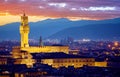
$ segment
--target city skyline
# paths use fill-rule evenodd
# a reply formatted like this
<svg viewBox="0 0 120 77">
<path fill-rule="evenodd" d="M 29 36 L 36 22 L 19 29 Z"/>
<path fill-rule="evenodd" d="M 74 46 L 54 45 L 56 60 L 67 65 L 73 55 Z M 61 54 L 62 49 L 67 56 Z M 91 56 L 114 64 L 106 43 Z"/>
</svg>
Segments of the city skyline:
<svg viewBox="0 0 120 77">
<path fill-rule="evenodd" d="M 0 3 L 0 22 L 0 26 L 10 23 L 15 22 L 19 22 L 20 18 L 18 17 L 24 12 L 29 16 L 30 22 L 34 22 L 47 19 L 50 18 L 50 19 L 61 18 L 67 18 L 71 20 L 102 20 L 106 19 L 119 18 L 120 16 L 120 7 L 119 0 L 104 0 L 106 1 L 100 0 L 76 0 L 72 1 L 68 0 L 1 0 Z"/>
<path fill-rule="evenodd" d="M 112 77 L 119 77 L 120 69 L 120 13 L 120 0 L 104 0 L 106 1 L 100 0 L 0 0 L 0 77 L 57 77 Z"/>
</svg>

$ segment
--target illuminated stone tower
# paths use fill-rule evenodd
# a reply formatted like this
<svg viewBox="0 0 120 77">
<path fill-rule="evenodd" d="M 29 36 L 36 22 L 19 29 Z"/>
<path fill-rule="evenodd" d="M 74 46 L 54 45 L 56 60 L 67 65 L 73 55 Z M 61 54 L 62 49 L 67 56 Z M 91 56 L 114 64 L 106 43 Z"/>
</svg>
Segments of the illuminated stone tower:
<svg viewBox="0 0 120 77">
<path fill-rule="evenodd" d="M 21 23 L 20 27 L 21 41 L 21 46 L 22 48 L 27 47 L 29 47 L 28 39 L 29 41 L 28 37 L 29 31 L 28 19 L 28 15 L 27 17 L 24 13 L 22 17 L 21 15 Z"/>
</svg>

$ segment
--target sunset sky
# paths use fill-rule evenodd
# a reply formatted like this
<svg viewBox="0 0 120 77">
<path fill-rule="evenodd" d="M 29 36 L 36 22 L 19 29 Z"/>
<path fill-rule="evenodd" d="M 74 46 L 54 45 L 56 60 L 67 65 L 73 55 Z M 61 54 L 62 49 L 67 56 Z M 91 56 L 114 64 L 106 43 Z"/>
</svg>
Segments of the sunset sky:
<svg viewBox="0 0 120 77">
<path fill-rule="evenodd" d="M 0 0 L 0 25 L 2 25 L 14 22 L 18 22 L 20 21 L 20 17 L 23 13 L 24 12 L 29 16 L 29 20 L 32 22 L 34 22 L 50 18 L 67 18 L 71 20 L 79 20 L 83 19 L 92 20 L 98 20 L 107 19 L 116 18 L 120 17 L 120 0 Z"/>
</svg>

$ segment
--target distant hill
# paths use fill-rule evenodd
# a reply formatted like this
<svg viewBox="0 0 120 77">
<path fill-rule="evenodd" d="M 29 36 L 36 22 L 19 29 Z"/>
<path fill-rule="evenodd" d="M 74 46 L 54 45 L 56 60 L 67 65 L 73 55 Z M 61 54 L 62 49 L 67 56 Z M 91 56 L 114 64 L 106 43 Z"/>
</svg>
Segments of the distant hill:
<svg viewBox="0 0 120 77">
<path fill-rule="evenodd" d="M 80 34 L 79 33 L 75 33 L 75 31 L 83 31 L 83 32 L 85 31 L 82 29 L 83 30 L 76 30 L 80 28 L 80 29 L 82 28 L 80 27 L 85 28 L 83 27 L 90 26 L 88 27 L 89 29 L 94 27 L 90 25 L 101 26 L 101 32 L 103 27 L 107 25 L 107 28 L 109 28 L 108 24 L 109 25 L 113 26 L 114 25 L 119 25 L 120 27 L 120 18 L 105 20 L 98 21 L 90 20 L 84 20 L 72 21 L 65 18 L 60 18 L 58 19 L 49 19 L 37 22 L 31 23 L 33 22 L 29 23 L 30 27 L 30 39 L 39 39 L 40 35 L 41 36 L 45 38 L 49 37 L 50 38 L 58 38 L 57 34 L 59 34 L 59 32 L 67 30 L 70 31 L 67 29 L 73 28 L 73 30 L 71 30 L 71 32 L 76 34 L 73 34 L 77 36 L 76 37 L 74 36 L 76 38 L 80 38 Z M 19 29 L 20 23 L 16 22 L 17 23 L 13 23 L 2 26 L 0 26 L 0 40 L 19 40 L 20 38 Z M 63 35 L 67 36 L 69 35 L 69 34 L 68 32 Z M 88 29 L 84 29 L 86 30 L 90 31 Z M 94 38 L 93 36 L 89 35 L 90 36 Z M 82 34 L 81 37 L 82 39 Z M 112 29 L 114 29 L 113 27 Z M 97 36 L 96 37 L 97 39 Z"/>
<path fill-rule="evenodd" d="M 54 39 L 60 39 L 70 36 L 68 37 L 72 37 L 76 39 L 83 39 L 83 38 L 95 40 L 120 40 L 120 23 L 118 24 L 110 24 L 106 23 L 108 24 L 96 24 L 83 26 L 77 27 L 73 27 L 66 29 L 60 31 L 54 34 L 47 38 Z"/>
</svg>

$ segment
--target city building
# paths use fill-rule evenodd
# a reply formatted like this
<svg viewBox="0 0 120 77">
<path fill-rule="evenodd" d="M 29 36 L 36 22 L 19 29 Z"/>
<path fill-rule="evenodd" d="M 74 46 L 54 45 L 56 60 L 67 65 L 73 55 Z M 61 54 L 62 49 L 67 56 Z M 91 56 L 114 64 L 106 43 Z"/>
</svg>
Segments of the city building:
<svg viewBox="0 0 120 77">
<path fill-rule="evenodd" d="M 74 55 L 72 54 L 58 53 L 47 53 L 49 54 L 45 53 L 46 54 L 36 54 L 36 58 L 34 54 L 33 57 L 35 58 L 36 62 L 38 62 L 39 64 L 39 62 L 43 64 L 47 64 L 53 67 L 53 68 L 57 68 L 64 67 L 68 68 L 69 66 L 73 66 L 75 68 L 83 67 L 84 65 L 89 66 L 104 67 L 108 67 L 108 61 L 106 60 L 97 59 L 97 61 L 95 57 L 89 56 Z"/>
<path fill-rule="evenodd" d="M 83 57 L 79 58 L 78 56 L 78 58 L 74 57 L 73 58 L 69 57 L 71 58 L 59 58 L 45 59 L 41 59 L 41 63 L 50 65 L 55 68 L 65 67 L 74 66 L 74 68 L 84 67 L 83 66 L 85 65 L 90 66 L 94 66 L 95 64 L 95 59 L 93 58 L 89 58 Z"/>
<path fill-rule="evenodd" d="M 0 65 L 8 64 L 7 63 L 7 58 L 3 57 L 0 57 Z"/>
</svg>

